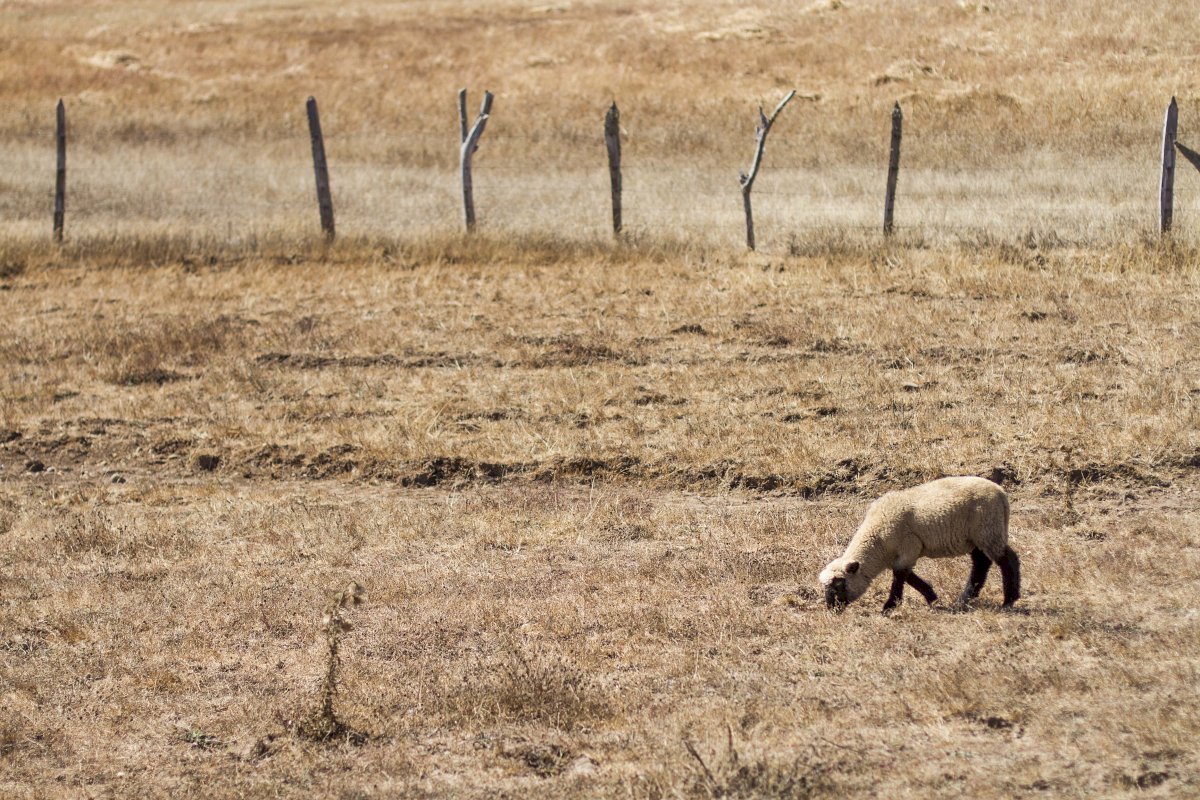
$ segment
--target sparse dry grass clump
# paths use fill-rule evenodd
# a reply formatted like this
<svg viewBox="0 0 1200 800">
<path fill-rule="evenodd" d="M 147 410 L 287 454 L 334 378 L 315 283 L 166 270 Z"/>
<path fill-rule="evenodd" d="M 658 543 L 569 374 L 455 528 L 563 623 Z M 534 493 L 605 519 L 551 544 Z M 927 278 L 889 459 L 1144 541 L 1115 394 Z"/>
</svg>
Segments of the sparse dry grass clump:
<svg viewBox="0 0 1200 800">
<path fill-rule="evenodd" d="M 0 160 L 0 742 L 0 798 L 187 796 L 492 797 L 1189 796 L 1198 793 L 1199 531 L 1198 250 L 1188 222 L 1198 183 L 1181 172 L 1176 238 L 1151 236 L 1161 104 L 1180 94 L 1185 141 L 1192 76 L 1179 66 L 1198 29 L 1190 8 L 1165 2 L 1127 8 L 1081 0 L 1047 9 L 1018 3 L 523 3 L 233 3 L 8 3 L 0 17 Z M 993 582 L 969 615 L 909 602 L 884 619 L 870 600 L 839 617 L 826 613 L 814 580 L 879 492 L 946 474 L 987 475 L 1009 489 L 1026 596 L 1007 614 Z M 497 91 L 496 113 L 476 162 L 481 231 L 457 235 L 453 93 L 462 84 Z M 755 198 L 763 253 L 742 255 L 735 174 L 748 155 L 753 104 L 796 86 L 801 97 L 778 122 Z M 321 98 L 342 238 L 317 241 L 301 102 Z M 68 242 L 48 245 L 49 109 L 62 94 L 72 114 Z M 609 238 L 599 117 L 615 96 L 626 128 L 627 233 Z M 908 113 L 897 237 L 876 238 L 887 115 L 898 97 Z M 922 574 L 952 598 L 968 564 L 937 560 Z"/>
</svg>

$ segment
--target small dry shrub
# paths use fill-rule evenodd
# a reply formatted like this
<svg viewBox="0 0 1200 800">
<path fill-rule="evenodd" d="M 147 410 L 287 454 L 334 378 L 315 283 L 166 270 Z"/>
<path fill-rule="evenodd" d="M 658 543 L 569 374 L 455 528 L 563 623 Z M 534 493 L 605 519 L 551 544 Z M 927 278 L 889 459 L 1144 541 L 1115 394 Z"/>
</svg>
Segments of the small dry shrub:
<svg viewBox="0 0 1200 800">
<path fill-rule="evenodd" d="M 18 517 L 18 509 L 16 503 L 0 498 L 0 534 L 8 533 L 12 528 Z"/>
<path fill-rule="evenodd" d="M 131 328 L 103 332 L 93 348 L 93 354 L 107 365 L 102 373 L 106 381 L 120 385 L 164 384 L 186 378 L 176 368 L 196 367 L 204 364 L 224 349 L 236 325 L 230 318 L 222 316 L 215 319 L 173 319 L 146 321 Z"/>
<path fill-rule="evenodd" d="M 784 760 L 766 756 L 743 757 L 734 743 L 732 729 L 727 726 L 727 736 L 724 756 L 706 759 L 686 736 L 682 742 L 692 762 L 692 772 L 687 794 L 695 797 L 718 798 L 776 798 L 780 800 L 798 800 L 829 795 L 834 790 L 827 776 L 828 768 L 813 752 L 807 760 L 796 756 Z"/>
<path fill-rule="evenodd" d="M 655 537 L 655 526 L 652 517 L 654 505 L 641 497 L 630 495 L 619 498 L 610 506 L 603 509 L 593 524 L 601 540 L 617 543 L 650 540 Z"/>
<path fill-rule="evenodd" d="M 541 646 L 518 644 L 505 649 L 487 685 L 482 687 L 483 711 L 490 704 L 497 716 L 541 722 L 560 729 L 569 730 L 589 721 L 606 717 L 612 713 L 610 697 L 604 688 L 572 659 Z"/>
<path fill-rule="evenodd" d="M 104 510 L 93 509 L 82 512 L 71 513 L 55 527 L 54 537 L 65 553 L 73 555 L 89 552 L 96 552 L 105 556 L 129 555 L 136 550 L 136 543 L 128 528 L 124 524 L 116 523 Z"/>
<path fill-rule="evenodd" d="M 15 709 L 3 708 L 0 711 L 0 762 L 9 759 L 16 761 L 23 755 L 31 755 L 40 751 L 45 751 L 58 742 L 59 736 L 56 731 L 43 729 L 34 725 L 28 718 Z"/>
<path fill-rule="evenodd" d="M 117 520 L 103 507 L 68 513 L 58 520 L 49 520 L 52 530 L 51 536 L 63 553 L 71 555 L 94 553 L 106 557 L 135 558 L 148 550 L 159 552 L 165 549 L 177 554 L 185 553 L 192 547 L 192 538 L 186 531 L 160 528 L 153 520 Z"/>
<path fill-rule="evenodd" d="M 301 737 L 315 742 L 347 741 L 358 744 L 366 740 L 367 736 L 344 722 L 336 713 L 335 702 L 340 684 L 339 671 L 341 664 L 339 652 L 341 635 L 352 627 L 345 617 L 346 610 L 362 603 L 366 600 L 365 590 L 357 582 L 351 581 L 345 589 L 333 595 L 323 617 L 322 628 L 326 638 L 327 652 L 326 665 L 316 709 L 295 724 L 294 730 Z"/>
</svg>

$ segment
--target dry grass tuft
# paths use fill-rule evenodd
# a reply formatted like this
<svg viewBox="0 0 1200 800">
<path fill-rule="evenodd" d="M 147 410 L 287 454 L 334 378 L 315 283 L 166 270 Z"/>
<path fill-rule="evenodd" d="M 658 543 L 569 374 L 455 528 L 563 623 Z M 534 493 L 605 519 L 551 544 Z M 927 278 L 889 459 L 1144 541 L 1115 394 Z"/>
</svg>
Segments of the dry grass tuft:
<svg viewBox="0 0 1200 800">
<path fill-rule="evenodd" d="M 495 669 L 494 682 L 478 688 L 481 708 L 492 704 L 498 717 L 543 723 L 553 728 L 569 731 L 582 725 L 605 719 L 612 714 L 612 701 L 594 676 L 565 655 L 548 651 L 544 645 L 514 644 L 502 650 L 501 660 Z"/>
<path fill-rule="evenodd" d="M 817 757 L 815 750 L 803 756 L 794 754 L 790 760 L 782 760 L 777 757 L 752 757 L 739 752 L 735 744 L 732 728 L 728 726 L 724 754 L 706 760 L 691 740 L 685 737 L 683 744 L 688 754 L 698 767 L 689 796 L 716 798 L 770 798 L 774 800 L 803 800 L 830 795 L 832 786 L 825 774 L 828 768 Z"/>
</svg>

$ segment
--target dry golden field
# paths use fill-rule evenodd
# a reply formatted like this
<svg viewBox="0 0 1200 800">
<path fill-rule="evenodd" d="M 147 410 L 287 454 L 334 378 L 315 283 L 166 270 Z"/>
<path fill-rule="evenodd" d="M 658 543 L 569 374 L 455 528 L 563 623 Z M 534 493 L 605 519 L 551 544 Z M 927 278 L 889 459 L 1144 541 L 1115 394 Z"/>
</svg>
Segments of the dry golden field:
<svg viewBox="0 0 1200 800">
<path fill-rule="evenodd" d="M 1195 244 L 1200 176 L 1179 171 L 1176 239 L 1153 237 L 1161 107 L 1176 93 L 1186 142 L 1198 24 L 1181 5 L 967 3 L 288 3 L 0 2 L 0 594 L 0 797 L 15 797 L 1184 797 L 1200 793 L 1200 432 L 1200 253 Z M 945 601 L 930 610 L 912 592 L 895 615 L 880 616 L 886 579 L 842 616 L 827 612 L 815 580 L 880 492 L 947 474 L 983 474 L 1009 489 L 1025 594 L 1012 612 L 999 609 L 998 575 L 970 613 L 950 613 L 970 560 L 920 564 Z M 496 112 L 476 161 L 480 233 L 458 235 L 454 92 L 495 90 Z M 753 107 L 795 87 L 806 97 L 781 115 L 755 195 L 761 252 L 744 254 L 736 174 L 752 151 Z M 319 243 L 302 109 L 309 93 L 321 99 L 341 238 Z M 600 119 L 615 96 L 626 128 L 629 237 L 610 244 Z M 49 245 L 52 107 L 60 95 L 71 113 L 72 173 L 65 246 Z M 910 113 L 895 241 L 877 238 L 889 109 L 898 97 Z M 331 609 L 330 597 L 356 581 L 366 603 Z"/>
<path fill-rule="evenodd" d="M 602 239 L 607 232 L 607 174 L 600 128 L 604 111 L 614 99 L 622 108 L 628 232 L 636 238 L 677 238 L 727 247 L 741 241 L 741 205 L 735 177 L 751 160 L 756 104 L 771 106 L 791 87 L 801 94 L 773 130 L 755 195 L 761 247 L 783 252 L 793 240 L 879 227 L 892 103 L 900 101 L 907 115 L 896 223 L 909 238 L 928 244 L 987 238 L 1098 245 L 1136 240 L 1155 228 L 1162 116 L 1171 95 L 1181 98 L 1180 138 L 1194 147 L 1200 80 L 1193 51 L 1200 23 L 1187 3 L 1140 2 L 1136 12 L 1112 2 L 813 2 L 451 2 L 164 2 L 8 0 L 0 8 L 0 231 L 7 239 L 40 240 L 48 234 L 53 183 L 53 106 L 60 96 L 67 106 L 71 140 L 67 232 L 77 240 L 171 236 L 252 246 L 267 237 L 311 233 L 317 226 L 304 101 L 311 94 L 320 101 L 340 230 L 350 236 L 407 237 L 458 230 L 456 91 L 469 86 L 473 111 L 486 88 L 497 98 L 475 167 L 480 226 L 495 231 Z M 1181 236 L 1200 225 L 1200 178 L 1185 164 L 1177 182 Z"/>
</svg>

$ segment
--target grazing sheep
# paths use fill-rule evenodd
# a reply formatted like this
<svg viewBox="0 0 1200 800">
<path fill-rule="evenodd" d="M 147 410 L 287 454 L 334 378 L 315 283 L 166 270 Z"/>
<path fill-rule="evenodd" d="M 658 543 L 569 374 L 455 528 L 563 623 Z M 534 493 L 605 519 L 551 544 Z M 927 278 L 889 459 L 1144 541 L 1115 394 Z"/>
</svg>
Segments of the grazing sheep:
<svg viewBox="0 0 1200 800">
<path fill-rule="evenodd" d="M 840 610 L 861 596 L 879 573 L 890 567 L 893 574 L 891 591 L 882 611 L 886 614 L 900 602 L 906 583 L 918 591 L 931 606 L 938 597 L 929 584 L 911 572 L 916 560 L 923 556 L 942 558 L 971 554 L 972 570 L 957 605 L 962 608 L 979 595 L 993 561 L 1001 568 L 1005 607 L 1011 606 L 1020 596 L 1019 558 L 1008 545 L 1009 501 L 1002 487 L 988 480 L 975 477 L 947 477 L 905 490 L 890 492 L 873 502 L 843 555 L 829 564 L 820 574 L 828 608 Z"/>
</svg>

